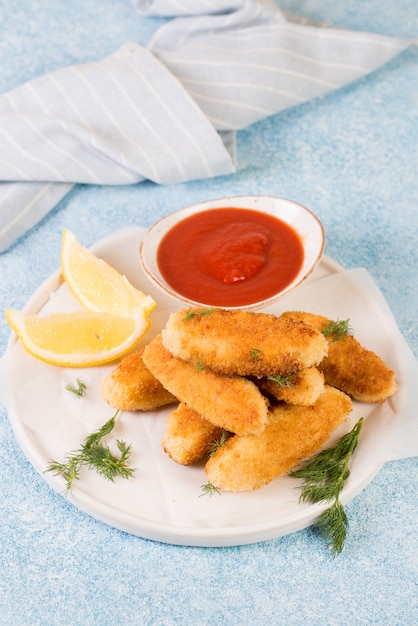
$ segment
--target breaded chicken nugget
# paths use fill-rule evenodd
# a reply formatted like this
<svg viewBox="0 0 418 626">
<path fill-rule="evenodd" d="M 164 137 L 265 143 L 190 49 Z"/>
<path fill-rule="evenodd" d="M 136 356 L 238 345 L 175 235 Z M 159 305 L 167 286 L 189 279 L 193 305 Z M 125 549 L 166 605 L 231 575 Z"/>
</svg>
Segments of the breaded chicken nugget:
<svg viewBox="0 0 418 626">
<path fill-rule="evenodd" d="M 183 403 L 180 403 L 177 409 L 171 412 L 167 419 L 165 433 L 162 444 L 165 451 L 173 460 L 182 465 L 189 465 L 201 459 L 209 450 L 213 444 L 221 435 L 223 430 L 209 422 L 203 418 L 195 411 Z"/>
<path fill-rule="evenodd" d="M 219 375 L 207 368 L 202 369 L 173 356 L 162 344 L 160 334 L 145 347 L 143 357 L 145 363 L 148 368 L 160 381 L 165 388 L 211 423 L 228 431 L 241 434 L 256 433 L 261 433 L 267 422 L 267 402 L 257 387 L 247 379 L 237 376 L 227 377 Z"/>
<path fill-rule="evenodd" d="M 270 375 L 290 373 L 318 364 L 327 355 L 328 345 L 322 334 L 306 324 L 286 319 L 282 319 L 270 314 L 238 310 L 206 309 L 191 308 L 181 310 L 171 314 L 163 331 L 163 344 L 172 354 L 194 364 L 201 364 L 220 374 L 263 377 Z"/>
<path fill-rule="evenodd" d="M 313 407 L 294 406 L 283 404 L 276 407 L 270 412 L 270 421 L 261 435 L 233 436 L 210 457 L 206 464 L 205 470 L 210 483 L 220 490 L 234 492 L 255 490 L 267 484 L 319 450 L 333 432 L 343 421 L 351 411 L 352 404 L 350 398 L 341 391 L 327 385 Z"/>
<path fill-rule="evenodd" d="M 312 367 L 300 371 L 290 375 L 288 379 L 285 377 L 284 381 L 278 377 L 262 378 L 256 383 L 262 391 L 280 401 L 295 405 L 308 406 L 313 405 L 323 390 L 324 384 L 324 374 L 316 368 Z"/>
<path fill-rule="evenodd" d="M 149 411 L 176 402 L 176 398 L 164 388 L 145 366 L 142 357 L 143 349 L 124 357 L 111 373 L 103 379 L 100 388 L 102 397 L 110 406 L 125 411 Z"/>
<path fill-rule="evenodd" d="M 382 402 L 395 393 L 396 389 L 395 373 L 385 365 L 382 359 L 373 352 L 365 348 L 352 336 L 347 334 L 337 340 L 334 334 L 327 335 L 328 343 L 328 356 L 319 364 L 319 369 L 324 373 L 326 382 L 350 395 L 354 399 L 366 403 Z M 329 327 L 331 320 L 323 316 L 300 312 L 285 312 L 283 317 L 304 322 L 321 331 Z"/>
</svg>

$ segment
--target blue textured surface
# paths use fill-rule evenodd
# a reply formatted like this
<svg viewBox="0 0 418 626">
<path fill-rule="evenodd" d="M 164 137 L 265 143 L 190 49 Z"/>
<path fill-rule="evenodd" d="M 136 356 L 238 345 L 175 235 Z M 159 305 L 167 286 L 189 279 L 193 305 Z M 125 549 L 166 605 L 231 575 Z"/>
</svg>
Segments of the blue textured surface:
<svg viewBox="0 0 418 626">
<path fill-rule="evenodd" d="M 0 416 L 0 607 L 0 624 L 33 625 L 222 625 L 350 625 L 365 624 L 410 626 L 417 623 L 417 459 L 409 459 L 386 464 L 369 486 L 347 506 L 351 529 L 344 551 L 335 561 L 310 529 L 283 538 L 249 546 L 213 549 L 169 546 L 125 534 L 86 516 L 49 488 L 25 458 L 15 440 L 4 408 Z M 1 308 L 21 308 L 38 285 L 57 268 L 63 227 L 72 227 L 86 246 L 118 228 L 133 224 L 147 227 L 160 216 L 188 204 L 218 196 L 248 193 L 279 195 L 291 198 L 311 208 L 324 223 L 327 236 L 326 253 L 348 268 L 365 266 L 382 290 L 409 345 L 418 356 L 418 49 L 416 45 L 375 73 L 342 90 L 260 122 L 238 135 L 239 171 L 233 176 L 166 187 L 145 183 L 129 187 L 76 187 L 51 214 L 0 258 Z M 6 91 L 31 78 L 65 65 L 101 58 L 131 38 L 144 44 L 161 21 L 141 18 L 128 0 L 20 0 L 0 0 L 0 92 Z M 418 37 L 418 5 L 416 0 L 323 0 L 311 1 L 281 0 L 278 5 L 314 20 L 395 36 Z M 0 353 L 4 352 L 10 331 L 1 317 L 0 324 Z"/>
</svg>

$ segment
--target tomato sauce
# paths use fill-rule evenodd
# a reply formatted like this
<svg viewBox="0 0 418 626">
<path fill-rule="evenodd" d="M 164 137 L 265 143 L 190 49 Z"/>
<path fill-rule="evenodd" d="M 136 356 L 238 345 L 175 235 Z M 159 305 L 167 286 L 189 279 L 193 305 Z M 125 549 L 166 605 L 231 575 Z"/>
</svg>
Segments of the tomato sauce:
<svg viewBox="0 0 418 626">
<path fill-rule="evenodd" d="M 157 260 L 160 271 L 167 283 L 181 295 L 197 302 L 223 307 L 244 306 L 272 297 L 289 285 L 300 271 L 304 258 L 304 251 L 300 237 L 292 227 L 274 216 L 251 209 L 233 208 L 217 208 L 199 212 L 177 223 L 162 239 L 157 254 Z"/>
</svg>

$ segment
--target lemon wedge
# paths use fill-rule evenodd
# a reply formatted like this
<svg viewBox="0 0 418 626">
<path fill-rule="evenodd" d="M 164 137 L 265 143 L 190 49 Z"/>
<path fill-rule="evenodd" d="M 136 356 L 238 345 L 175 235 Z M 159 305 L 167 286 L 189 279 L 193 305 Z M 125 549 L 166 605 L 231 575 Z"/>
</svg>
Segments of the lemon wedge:
<svg viewBox="0 0 418 626">
<path fill-rule="evenodd" d="M 112 361 L 126 354 L 138 343 L 148 330 L 150 326 L 150 321 L 145 310 L 141 308 L 128 317 L 113 315 L 108 313 L 87 311 L 82 310 L 70 313 L 55 313 L 43 316 L 34 314 L 27 315 L 20 311 L 9 309 L 5 311 L 6 321 L 19 337 L 25 350 L 38 359 L 57 366 L 78 367 L 95 366 Z"/>
<path fill-rule="evenodd" d="M 127 278 L 102 259 L 96 257 L 94 253 L 81 245 L 73 233 L 64 228 L 61 249 L 61 270 L 65 281 L 73 294 L 82 306 L 91 311 L 103 312 L 119 316 L 132 316 L 139 308 L 148 313 L 155 309 L 156 303 L 150 296 L 143 293 L 132 285 Z"/>
</svg>

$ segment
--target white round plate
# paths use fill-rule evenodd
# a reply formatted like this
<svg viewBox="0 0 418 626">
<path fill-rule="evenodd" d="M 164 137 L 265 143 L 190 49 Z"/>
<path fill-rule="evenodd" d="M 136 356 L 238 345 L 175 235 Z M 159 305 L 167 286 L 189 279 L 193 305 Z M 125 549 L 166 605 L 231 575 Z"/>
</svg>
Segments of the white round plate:
<svg viewBox="0 0 418 626">
<path fill-rule="evenodd" d="M 280 477 L 265 487 L 251 493 L 204 496 L 201 487 L 207 482 L 203 465 L 184 467 L 176 464 L 164 453 L 161 443 L 168 409 L 147 413 L 121 413 L 113 436 L 132 444 L 131 465 L 136 468 L 135 478 L 129 480 L 119 479 L 114 483 L 102 479 L 94 472 L 85 470 L 68 495 L 64 496 L 64 479 L 44 471 L 52 459 L 63 461 L 67 453 L 77 449 L 88 434 L 97 429 L 115 413 L 101 398 L 99 388 L 103 376 L 112 370 L 114 365 L 80 369 L 54 367 L 34 359 L 24 351 L 16 336 L 12 333 L 6 354 L 9 415 L 18 441 L 28 459 L 47 482 L 82 511 L 116 528 L 145 538 L 173 544 L 195 546 L 226 546 L 252 543 L 278 537 L 310 526 L 325 507 L 299 503 L 299 482 L 287 476 Z M 315 272 L 304 285 L 266 310 L 280 313 L 291 308 L 321 313 L 333 319 L 349 319 L 359 340 L 379 354 L 390 365 L 401 361 L 391 338 L 391 328 L 384 314 L 355 278 L 330 259 L 324 256 Z M 162 295 L 149 281 L 141 269 L 138 256 L 139 245 L 144 229 L 128 228 L 116 232 L 94 246 L 94 251 L 126 275 L 134 285 L 153 296 L 157 302 L 157 310 L 152 314 L 153 326 L 147 341 L 161 329 L 170 311 L 181 307 L 182 303 Z M 373 434 L 381 421 L 402 410 L 402 398 L 379 405 L 355 404 L 350 420 L 335 432 L 328 445 L 352 428 L 362 415 L 365 419 L 361 441 L 352 464 L 352 470 L 342 495 L 342 503 L 347 503 L 369 483 L 382 465 L 373 459 Z M 57 271 L 36 292 L 25 307 L 27 313 L 67 311 L 79 308 Z M 64 388 L 80 377 L 87 386 L 87 395 L 80 399 Z"/>
</svg>

